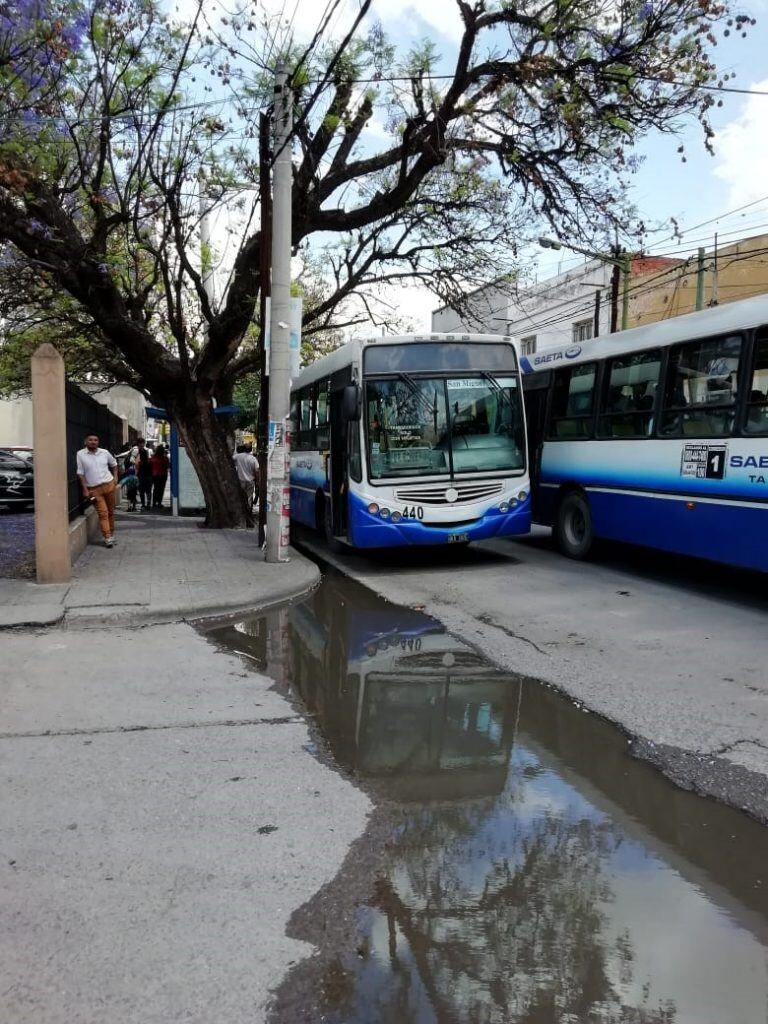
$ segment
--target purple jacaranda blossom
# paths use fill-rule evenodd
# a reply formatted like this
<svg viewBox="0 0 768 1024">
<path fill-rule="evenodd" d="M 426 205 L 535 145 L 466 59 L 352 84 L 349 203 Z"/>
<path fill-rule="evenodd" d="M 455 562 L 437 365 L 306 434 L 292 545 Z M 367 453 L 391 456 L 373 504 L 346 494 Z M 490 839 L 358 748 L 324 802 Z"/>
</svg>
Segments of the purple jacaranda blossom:
<svg viewBox="0 0 768 1024">
<path fill-rule="evenodd" d="M 51 228 L 36 218 L 31 218 L 27 227 L 29 232 L 44 239 L 49 239 L 53 237 L 53 232 Z"/>
</svg>

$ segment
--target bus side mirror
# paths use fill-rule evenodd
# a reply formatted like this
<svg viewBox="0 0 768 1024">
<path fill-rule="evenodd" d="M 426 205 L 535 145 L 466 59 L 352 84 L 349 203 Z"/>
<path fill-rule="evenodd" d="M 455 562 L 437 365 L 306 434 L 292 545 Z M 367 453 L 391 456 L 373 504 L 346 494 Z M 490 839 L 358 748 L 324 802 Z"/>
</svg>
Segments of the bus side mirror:
<svg viewBox="0 0 768 1024">
<path fill-rule="evenodd" d="M 342 398 L 342 418 L 344 422 L 355 422 L 360 420 L 361 416 L 361 392 L 360 387 L 356 384 L 351 384 L 344 387 Z"/>
</svg>

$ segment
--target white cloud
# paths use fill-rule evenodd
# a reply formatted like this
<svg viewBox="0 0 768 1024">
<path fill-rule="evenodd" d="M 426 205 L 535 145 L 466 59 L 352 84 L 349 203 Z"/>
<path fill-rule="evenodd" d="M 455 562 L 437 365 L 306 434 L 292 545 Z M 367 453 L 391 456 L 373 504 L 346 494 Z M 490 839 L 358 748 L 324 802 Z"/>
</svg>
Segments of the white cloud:
<svg viewBox="0 0 768 1024">
<path fill-rule="evenodd" d="M 728 208 L 735 208 L 768 195 L 768 99 L 764 96 L 749 96 L 740 115 L 718 132 L 715 141 L 716 160 L 715 175 L 729 186 L 728 200 L 724 205 Z M 758 91 L 768 91 L 768 78 L 751 84 L 748 88 Z"/>
</svg>

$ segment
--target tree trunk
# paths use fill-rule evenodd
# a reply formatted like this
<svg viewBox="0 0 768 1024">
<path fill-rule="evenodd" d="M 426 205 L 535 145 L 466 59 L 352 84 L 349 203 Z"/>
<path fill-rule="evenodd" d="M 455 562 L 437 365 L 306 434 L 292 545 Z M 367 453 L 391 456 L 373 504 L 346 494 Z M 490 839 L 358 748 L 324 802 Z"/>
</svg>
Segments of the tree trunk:
<svg viewBox="0 0 768 1024">
<path fill-rule="evenodd" d="M 175 400 L 170 411 L 177 426 L 181 440 L 197 473 L 206 503 L 206 527 L 224 529 L 239 529 L 253 526 L 253 521 L 237 477 L 231 452 L 227 444 L 225 434 L 215 415 L 210 395 L 193 392 Z"/>
</svg>

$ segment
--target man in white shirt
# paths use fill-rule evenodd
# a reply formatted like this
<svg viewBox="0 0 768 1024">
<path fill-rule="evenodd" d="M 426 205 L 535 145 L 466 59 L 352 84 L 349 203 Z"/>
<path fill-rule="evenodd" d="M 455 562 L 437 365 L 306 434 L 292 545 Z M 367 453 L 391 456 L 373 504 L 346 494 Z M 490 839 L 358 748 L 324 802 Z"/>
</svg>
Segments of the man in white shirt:
<svg viewBox="0 0 768 1024">
<path fill-rule="evenodd" d="M 118 477 L 117 462 L 109 451 L 100 448 L 98 435 L 90 434 L 85 439 L 85 447 L 77 452 L 77 474 L 86 500 L 93 500 L 96 507 L 100 526 L 106 546 L 112 548 L 114 541 L 114 515 L 116 488 Z"/>
<path fill-rule="evenodd" d="M 259 474 L 259 468 L 258 461 L 252 453 L 252 445 L 240 445 L 234 457 L 234 461 L 239 482 L 245 495 L 249 511 L 253 504 L 255 489 Z"/>
</svg>

